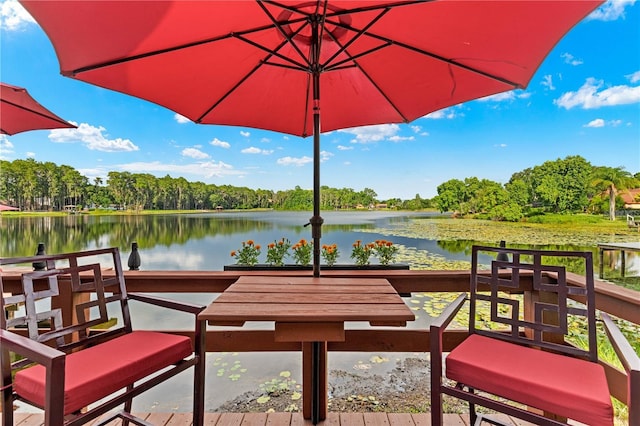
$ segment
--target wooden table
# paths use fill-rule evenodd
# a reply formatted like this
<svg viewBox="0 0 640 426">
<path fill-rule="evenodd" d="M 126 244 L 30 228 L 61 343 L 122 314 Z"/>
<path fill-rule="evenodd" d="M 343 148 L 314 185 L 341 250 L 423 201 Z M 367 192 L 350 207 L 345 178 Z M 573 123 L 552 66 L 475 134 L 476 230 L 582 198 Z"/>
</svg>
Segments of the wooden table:
<svg viewBox="0 0 640 426">
<path fill-rule="evenodd" d="M 300 342 L 303 355 L 303 417 L 312 419 L 314 424 L 327 417 L 327 341 L 345 341 L 345 322 L 364 321 L 373 326 L 406 326 L 407 321 L 415 321 L 415 316 L 388 281 L 380 278 L 285 277 L 271 276 L 243 276 L 230 286 L 200 314 L 198 318 L 207 320 L 210 325 L 227 326 L 241 326 L 248 321 L 275 321 L 275 340 L 282 342 Z"/>
</svg>

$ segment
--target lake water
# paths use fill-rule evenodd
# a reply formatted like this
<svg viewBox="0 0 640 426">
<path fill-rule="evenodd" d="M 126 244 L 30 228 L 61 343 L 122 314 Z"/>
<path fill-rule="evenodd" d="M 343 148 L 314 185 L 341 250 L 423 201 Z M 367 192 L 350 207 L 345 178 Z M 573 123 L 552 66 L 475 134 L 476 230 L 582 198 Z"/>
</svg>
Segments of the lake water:
<svg viewBox="0 0 640 426">
<path fill-rule="evenodd" d="M 263 246 L 260 262 L 266 262 L 266 244 L 287 237 L 293 244 L 303 238 L 311 241 L 311 227 L 304 227 L 311 216 L 309 212 L 286 212 L 266 211 L 262 212 L 225 212 L 173 215 L 151 215 L 105 216 L 73 215 L 58 217 L 0 217 L 0 235 L 3 245 L 0 255 L 8 257 L 35 253 L 38 242 L 44 242 L 48 253 L 71 251 L 116 246 L 121 249 L 125 262 L 132 242 L 137 241 L 142 259 L 142 269 L 153 270 L 222 270 L 225 264 L 236 263 L 229 253 L 240 248 L 242 242 L 250 239 Z M 436 241 L 376 234 L 375 230 L 381 228 L 389 229 L 413 218 L 434 216 L 430 213 L 368 212 L 323 212 L 322 244 L 337 244 L 340 251 L 339 263 L 352 263 L 350 256 L 352 244 L 359 239 L 365 243 L 384 238 L 398 244 L 413 247 L 455 259 L 466 259 L 465 253 L 450 253 L 439 247 Z"/>
<path fill-rule="evenodd" d="M 222 270 L 225 265 L 235 263 L 229 252 L 241 248 L 241 242 L 251 239 L 264 247 L 260 262 L 266 262 L 266 244 L 287 237 L 293 244 L 302 238 L 311 240 L 311 227 L 304 226 L 312 215 L 308 212 L 266 212 L 224 212 L 171 215 L 92 216 L 86 215 L 72 215 L 61 217 L 0 217 L 0 257 L 33 255 L 39 242 L 44 242 L 48 253 L 64 252 L 115 246 L 120 248 L 125 266 L 132 242 L 138 242 L 142 263 L 141 270 Z M 337 244 L 340 252 L 338 263 L 353 263 L 350 254 L 352 245 L 357 239 L 366 243 L 381 239 L 389 240 L 401 248 L 398 261 L 409 262 L 413 267 L 439 264 L 466 269 L 471 241 L 440 241 L 433 239 L 412 237 L 403 231 L 394 236 L 394 229 L 404 229 L 410 221 L 428 219 L 434 214 L 424 213 L 363 211 L 359 212 L 323 212 L 322 244 Z M 265 383 L 295 381 L 294 388 L 301 383 L 301 357 L 299 353 L 209 353 L 207 359 L 206 410 L 212 410 L 246 392 L 258 389 Z M 426 358 L 426 354 L 368 353 L 332 353 L 329 358 L 329 369 L 364 375 L 385 375 L 396 366 L 396 361 L 408 356 Z M 170 387 L 162 386 L 138 398 L 133 409 L 141 411 L 191 411 L 188 372 L 173 379 Z M 157 325 L 171 323 L 171 328 L 187 328 L 192 325 L 187 318 L 167 316 L 166 311 L 142 309 L 134 304 L 133 309 L 134 327 L 139 328 L 162 328 Z M 415 295 L 406 302 L 415 307 L 418 318 L 410 327 L 423 328 L 428 326 L 428 316 L 421 308 L 423 299 Z M 168 297 L 205 304 L 214 299 L 216 295 L 190 294 L 175 294 Z M 627 261 L 628 275 L 637 275 L 640 266 L 636 255 Z M 272 326 L 265 324 L 252 326 L 258 328 Z M 483 243 L 497 244 L 498 240 Z"/>
</svg>

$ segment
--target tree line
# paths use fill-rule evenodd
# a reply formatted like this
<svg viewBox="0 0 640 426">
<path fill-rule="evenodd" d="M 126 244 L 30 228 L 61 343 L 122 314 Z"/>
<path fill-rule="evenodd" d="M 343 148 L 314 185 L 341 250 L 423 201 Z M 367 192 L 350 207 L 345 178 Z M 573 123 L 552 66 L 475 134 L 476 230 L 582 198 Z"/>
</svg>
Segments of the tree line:
<svg viewBox="0 0 640 426">
<path fill-rule="evenodd" d="M 453 179 L 445 182 L 437 187 L 438 195 L 432 200 L 440 211 L 451 211 L 463 215 L 475 215 L 495 220 L 510 221 L 518 221 L 526 215 L 535 214 L 539 212 L 608 214 L 611 219 L 615 221 L 615 210 L 623 208 L 623 202 L 619 195 L 622 190 L 640 187 L 640 172 L 634 175 L 620 167 L 613 167 L 594 166 L 580 156 L 569 156 L 563 159 L 545 162 L 541 165 L 514 173 L 505 185 L 485 179 L 471 177 L 463 180 Z"/>
<path fill-rule="evenodd" d="M 311 210 L 313 206 L 313 191 L 296 187 L 290 190 L 278 191 L 224 185 L 206 184 L 202 182 L 191 182 L 182 177 L 175 178 L 168 175 L 160 177 L 145 173 L 109 172 L 106 181 L 98 177 L 92 182 L 72 167 L 65 165 L 57 165 L 51 162 L 39 162 L 32 159 L 11 161 L 0 160 L 0 201 L 25 211 L 61 211 L 66 209 L 103 208 L 134 210 L 201 210 L 271 208 L 286 210 Z M 375 190 L 368 188 L 359 191 L 349 188 L 337 189 L 323 186 L 321 203 L 322 209 L 349 209 L 361 206 L 368 207 L 377 203 Z M 402 204 L 393 207 L 405 208 Z"/>
<path fill-rule="evenodd" d="M 145 173 L 109 172 L 106 181 L 97 177 L 93 182 L 70 166 L 26 159 L 10 161 L 0 160 L 0 201 L 26 211 L 59 211 L 70 208 L 99 208 L 161 210 L 202 210 L 270 208 L 284 210 L 311 210 L 313 206 L 313 191 L 298 187 L 282 191 L 191 182 L 182 177 L 174 178 L 168 175 L 160 177 Z M 495 220 L 516 221 L 533 211 L 564 213 L 571 212 L 608 213 L 613 219 L 616 208 L 621 207 L 620 191 L 640 186 L 640 172 L 633 175 L 620 167 L 616 168 L 594 166 L 580 156 L 570 156 L 514 173 L 506 184 L 475 177 L 448 180 L 437 187 L 438 195 L 431 199 L 423 199 L 417 194 L 413 199 L 405 200 L 398 198 L 379 200 L 375 191 L 369 187 L 359 191 L 349 188 L 333 188 L 325 186 L 321 187 L 321 208 L 325 210 L 344 209 L 384 205 L 388 208 L 411 210 L 435 208 L 443 212 L 454 212 L 461 215 L 475 215 Z"/>
</svg>

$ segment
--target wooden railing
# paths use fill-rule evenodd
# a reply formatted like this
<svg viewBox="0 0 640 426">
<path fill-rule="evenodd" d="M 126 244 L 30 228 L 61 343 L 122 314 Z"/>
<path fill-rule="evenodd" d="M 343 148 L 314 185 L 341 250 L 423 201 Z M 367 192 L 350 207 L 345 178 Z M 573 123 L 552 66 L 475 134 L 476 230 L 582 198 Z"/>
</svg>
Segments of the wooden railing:
<svg viewBox="0 0 640 426">
<path fill-rule="evenodd" d="M 241 275 L 272 275 L 279 276 L 310 275 L 309 271 L 246 272 L 228 271 L 127 271 L 125 274 L 128 292 L 176 293 L 221 293 Z M 445 292 L 460 293 L 468 291 L 470 276 L 469 271 L 433 271 L 411 270 L 373 271 L 350 270 L 346 271 L 323 271 L 322 275 L 341 277 L 380 277 L 388 279 L 399 293 L 416 293 Z M 429 352 L 429 331 L 410 329 L 373 329 L 347 330 L 345 342 L 328 342 L 328 351 L 375 352 Z M 206 343 L 208 352 L 301 351 L 300 343 L 276 342 L 273 336 L 273 330 L 212 330 L 207 331 Z M 640 325 L 640 293 L 601 281 L 596 281 L 596 309 Z M 612 396 L 626 402 L 627 384 L 625 373 L 603 362 L 605 367 Z M 451 351 L 467 334 L 465 330 L 454 330 L 444 333 L 444 351 Z M 5 291 L 20 291 L 19 281 L 5 278 Z M 59 306 L 66 307 L 74 305 L 72 298 L 62 295 L 58 301 Z M 580 285 L 584 282 L 580 275 L 569 274 L 568 279 L 572 284 Z M 188 332 L 177 330 L 165 330 L 179 334 L 188 334 Z"/>
</svg>

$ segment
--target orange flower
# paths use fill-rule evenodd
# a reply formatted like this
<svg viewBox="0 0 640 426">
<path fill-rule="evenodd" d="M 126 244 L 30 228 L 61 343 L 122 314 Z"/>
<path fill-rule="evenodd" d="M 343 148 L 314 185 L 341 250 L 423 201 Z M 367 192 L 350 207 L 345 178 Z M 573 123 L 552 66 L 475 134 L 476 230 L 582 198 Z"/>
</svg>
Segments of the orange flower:
<svg viewBox="0 0 640 426">
<path fill-rule="evenodd" d="M 338 249 L 337 248 L 337 244 L 330 245 L 326 244 L 322 246 L 321 255 L 328 266 L 334 265 L 339 255 Z"/>
<path fill-rule="evenodd" d="M 252 240 L 247 240 L 247 245 L 251 245 L 250 246 L 254 245 L 254 241 Z"/>
<path fill-rule="evenodd" d="M 256 245 L 255 247 L 258 251 L 259 249 L 260 251 L 261 247 L 260 245 Z"/>
<path fill-rule="evenodd" d="M 236 251 L 231 251 L 231 257 L 235 257 L 236 255 Z"/>
<path fill-rule="evenodd" d="M 275 248 L 275 243 L 269 243 L 268 246 L 269 249 Z"/>
</svg>

